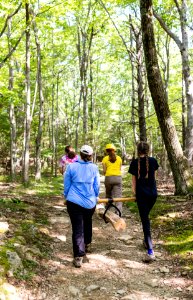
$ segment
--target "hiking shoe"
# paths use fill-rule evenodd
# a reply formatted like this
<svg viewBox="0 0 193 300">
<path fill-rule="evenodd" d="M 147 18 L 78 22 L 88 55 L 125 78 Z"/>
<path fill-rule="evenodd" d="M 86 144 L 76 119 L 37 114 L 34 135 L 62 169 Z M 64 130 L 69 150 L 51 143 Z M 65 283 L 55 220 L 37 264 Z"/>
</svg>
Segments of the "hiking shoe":
<svg viewBox="0 0 193 300">
<path fill-rule="evenodd" d="M 82 264 L 83 258 L 81 257 L 75 257 L 73 261 L 73 263 L 76 268 L 80 268 Z"/>
<path fill-rule="evenodd" d="M 150 263 L 156 260 L 154 253 L 150 254 L 147 253 L 144 258 L 143 261 L 143 262 L 148 263 Z"/>
<path fill-rule="evenodd" d="M 87 253 L 91 253 L 92 252 L 91 247 L 91 243 L 89 244 L 85 244 L 85 252 Z"/>
<path fill-rule="evenodd" d="M 84 254 L 82 262 L 85 263 L 89 263 L 89 258 L 85 255 Z"/>
</svg>

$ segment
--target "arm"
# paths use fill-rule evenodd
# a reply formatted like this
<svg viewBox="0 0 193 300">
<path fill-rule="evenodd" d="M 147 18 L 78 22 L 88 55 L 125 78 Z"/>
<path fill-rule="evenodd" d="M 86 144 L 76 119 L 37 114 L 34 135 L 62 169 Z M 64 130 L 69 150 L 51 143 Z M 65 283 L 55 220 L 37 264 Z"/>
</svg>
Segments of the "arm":
<svg viewBox="0 0 193 300">
<path fill-rule="evenodd" d="M 96 198 L 97 197 L 99 196 L 100 182 L 100 177 L 98 169 L 96 175 L 94 179 L 93 186 Z"/>
<path fill-rule="evenodd" d="M 103 162 L 102 164 L 103 168 L 103 173 L 105 176 L 106 172 L 106 166 Z"/>
<path fill-rule="evenodd" d="M 122 167 L 122 160 L 121 158 L 120 165 L 120 171 Z"/>
<path fill-rule="evenodd" d="M 135 196 L 136 193 L 136 176 L 132 175 L 132 191 Z"/>
<path fill-rule="evenodd" d="M 66 163 L 64 163 L 62 167 L 62 173 L 63 175 L 66 169 Z"/>
<path fill-rule="evenodd" d="M 66 198 L 67 196 L 72 183 L 71 177 L 70 166 L 69 166 L 66 171 L 64 179 L 64 197 Z"/>
</svg>

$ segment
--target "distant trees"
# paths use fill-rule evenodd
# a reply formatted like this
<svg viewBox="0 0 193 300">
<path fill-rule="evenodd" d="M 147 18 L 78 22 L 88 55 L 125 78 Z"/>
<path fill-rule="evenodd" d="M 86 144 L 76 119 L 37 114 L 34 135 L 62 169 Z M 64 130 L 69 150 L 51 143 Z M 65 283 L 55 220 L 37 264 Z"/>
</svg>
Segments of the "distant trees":
<svg viewBox="0 0 193 300">
<path fill-rule="evenodd" d="M 138 3 L 134 1 L 128 1 L 126 6 L 125 1 L 89 0 L 68 2 L 65 6 L 57 1 L 53 6 L 49 1 L 28 3 L 14 2 L 6 6 L 7 0 L 2 3 L 3 17 L 0 16 L 0 45 L 2 50 L 0 54 L 0 116 L 2 121 L 0 125 L 1 134 L 0 139 L 0 158 L 5 156 L 11 159 L 11 174 L 14 181 L 15 175 L 15 162 L 22 157 L 23 161 L 23 179 L 26 184 L 32 174 L 37 180 L 41 179 L 43 161 L 48 160 L 51 174 L 57 176 L 58 166 L 58 159 L 63 152 L 65 144 L 72 144 L 78 152 L 81 143 L 91 143 L 99 155 L 103 154 L 105 144 L 110 141 L 115 143 L 120 154 L 125 157 L 132 154 L 138 140 L 147 140 L 151 142 L 154 153 L 161 159 L 164 152 L 164 166 L 166 159 L 164 143 L 175 180 L 177 193 L 185 192 L 187 188 L 187 180 L 182 166 L 185 162 L 180 145 L 183 141 L 184 135 L 184 125 L 187 121 L 187 128 L 191 128 L 191 100 L 182 105 L 181 97 L 182 93 L 181 66 L 179 59 L 180 55 L 173 38 L 172 34 L 166 34 L 161 22 L 155 22 L 154 31 L 161 75 L 158 71 L 156 63 L 150 54 L 154 54 L 154 47 L 142 38 L 142 30 Z M 192 9 L 192 2 L 183 0 L 180 4 L 176 1 L 162 4 L 161 16 L 170 31 L 175 33 L 174 25 L 181 26 L 185 39 L 188 22 L 184 18 L 187 14 L 185 3 Z M 180 18 L 173 14 L 169 24 L 168 18 L 163 18 L 169 5 L 175 8 Z M 186 105 L 189 112 L 182 122 L 181 114 Z M 180 48 L 187 45 L 187 40 L 180 39 Z M 147 71 L 149 82 L 151 76 L 150 92 L 147 83 Z M 160 13 L 159 8 L 155 7 L 154 13 Z M 33 171 L 30 165 L 31 160 L 35 165 Z M 191 57 L 188 56 L 189 62 L 186 61 L 186 71 Z M 187 48 L 188 54 L 192 54 L 192 50 Z M 152 79 L 155 72 L 158 78 Z M 189 76 L 184 72 L 184 78 Z M 191 158 L 191 152 L 186 156 Z M 150 61 L 147 65 L 147 56 Z M 144 49 L 146 60 L 145 67 Z"/>
</svg>

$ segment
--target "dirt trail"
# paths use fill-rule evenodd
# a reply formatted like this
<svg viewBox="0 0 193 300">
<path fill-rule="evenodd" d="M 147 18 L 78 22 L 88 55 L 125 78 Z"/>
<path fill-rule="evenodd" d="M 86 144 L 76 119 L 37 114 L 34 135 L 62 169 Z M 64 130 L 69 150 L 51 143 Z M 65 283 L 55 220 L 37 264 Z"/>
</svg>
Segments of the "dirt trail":
<svg viewBox="0 0 193 300">
<path fill-rule="evenodd" d="M 10 283 L 17 288 L 13 298 L 0 298 L 0 299 L 27 300 L 69 300 L 73 299 L 92 300 L 127 300 L 125 299 L 134 300 L 178 300 L 193 299 L 193 282 L 182 274 L 176 273 L 175 261 L 170 258 L 162 247 L 162 241 L 154 239 L 157 260 L 151 264 L 146 264 L 142 262 L 145 252 L 142 246 L 142 234 L 141 225 L 137 217 L 129 212 L 128 208 L 124 206 L 123 215 L 127 224 L 127 228 L 125 232 L 120 233 L 115 231 L 110 224 L 105 223 L 95 215 L 93 221 L 93 252 L 87 256 L 91 262 L 83 264 L 80 269 L 74 268 L 72 264 L 71 228 L 68 215 L 66 209 L 63 205 L 63 200 L 62 196 L 46 198 L 44 205 L 32 197 L 24 200 L 32 204 L 30 214 L 34 211 L 46 215 L 49 221 L 49 225 L 42 226 L 41 230 L 49 237 L 49 242 L 47 246 L 50 250 L 50 254 L 49 259 L 43 259 L 39 261 L 39 271 L 30 283 L 9 279 Z M 155 238 L 156 233 L 152 234 Z"/>
<path fill-rule="evenodd" d="M 106 224 L 95 215 L 93 225 L 93 253 L 88 255 L 90 262 L 83 264 L 82 268 L 78 269 L 74 268 L 72 262 L 71 229 L 68 216 L 65 208 L 62 212 L 59 203 L 55 203 L 54 207 L 49 209 L 50 220 L 52 224 L 48 229 L 53 241 L 49 246 L 54 250 L 49 260 L 42 261 L 45 271 L 35 278 L 33 284 L 33 291 L 24 291 L 22 287 L 20 293 L 25 294 L 21 299 L 39 300 L 42 299 L 50 300 L 77 299 L 104 300 L 108 299 L 115 300 L 121 299 L 140 300 L 168 299 L 172 300 L 176 299 L 193 299 L 189 288 L 193 283 L 186 278 L 184 278 L 173 272 L 174 265 L 170 257 L 168 257 L 161 247 L 161 241 L 156 241 L 155 253 L 157 257 L 157 261 L 151 264 L 145 264 L 141 261 L 145 253 L 141 245 L 142 239 L 142 234 L 140 225 L 135 216 L 131 215 L 127 208 L 124 208 L 124 214 L 127 224 L 127 228 L 126 232 L 122 233 L 115 232 L 110 224 Z M 29 298 L 24 298 L 27 292 Z"/>
</svg>

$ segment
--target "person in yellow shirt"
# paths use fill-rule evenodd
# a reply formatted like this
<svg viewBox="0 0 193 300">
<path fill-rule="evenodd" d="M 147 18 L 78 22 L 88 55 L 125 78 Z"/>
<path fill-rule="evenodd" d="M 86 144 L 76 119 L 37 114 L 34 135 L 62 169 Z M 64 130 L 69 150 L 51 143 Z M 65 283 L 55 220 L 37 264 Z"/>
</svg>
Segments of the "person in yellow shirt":
<svg viewBox="0 0 193 300">
<path fill-rule="evenodd" d="M 103 168 L 103 172 L 105 176 L 105 178 L 106 198 L 117 198 L 122 197 L 122 177 L 121 172 L 122 160 L 120 156 L 116 155 L 115 151 L 117 150 L 113 144 L 107 144 L 106 146 L 106 150 L 107 156 L 104 157 L 102 161 Z M 116 205 L 122 215 L 122 202 L 116 202 Z"/>
</svg>

